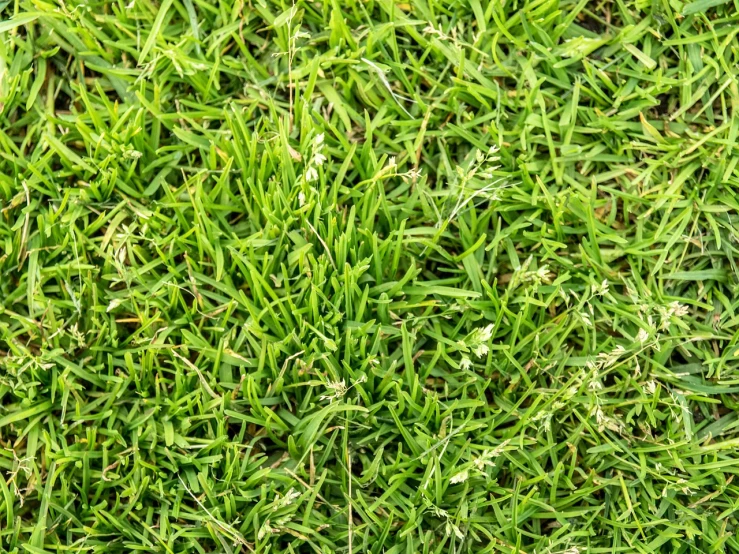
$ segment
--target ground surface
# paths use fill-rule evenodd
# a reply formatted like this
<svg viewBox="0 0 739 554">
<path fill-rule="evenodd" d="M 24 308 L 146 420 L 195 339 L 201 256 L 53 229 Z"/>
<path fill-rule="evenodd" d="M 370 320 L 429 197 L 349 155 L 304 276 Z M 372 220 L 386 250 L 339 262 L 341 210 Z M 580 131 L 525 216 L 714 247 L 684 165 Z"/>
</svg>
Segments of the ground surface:
<svg viewBox="0 0 739 554">
<path fill-rule="evenodd" d="M 9 552 L 286 553 L 737 553 L 739 416 L 738 119 L 739 16 L 734 2 L 517 0 L 393 1 L 141 0 L 122 1 L 3 0 L 0 6 L 0 548 Z"/>
</svg>

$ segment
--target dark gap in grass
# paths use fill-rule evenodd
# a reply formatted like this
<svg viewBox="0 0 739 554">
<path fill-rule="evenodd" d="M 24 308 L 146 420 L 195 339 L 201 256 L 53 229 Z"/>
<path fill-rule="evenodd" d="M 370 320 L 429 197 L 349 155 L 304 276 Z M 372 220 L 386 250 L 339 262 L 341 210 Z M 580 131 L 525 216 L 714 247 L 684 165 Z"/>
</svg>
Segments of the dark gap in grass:
<svg viewBox="0 0 739 554">
<path fill-rule="evenodd" d="M 652 108 L 658 118 L 661 117 L 665 117 L 669 116 L 674 113 L 675 107 L 674 97 L 668 93 L 664 93 L 657 96 L 657 100 L 660 101 L 658 105 Z"/>
<path fill-rule="evenodd" d="M 585 29 L 594 33 L 598 35 L 601 35 L 605 33 L 607 29 L 605 25 L 600 21 L 596 18 L 586 12 L 581 12 L 577 17 L 578 24 Z"/>
</svg>

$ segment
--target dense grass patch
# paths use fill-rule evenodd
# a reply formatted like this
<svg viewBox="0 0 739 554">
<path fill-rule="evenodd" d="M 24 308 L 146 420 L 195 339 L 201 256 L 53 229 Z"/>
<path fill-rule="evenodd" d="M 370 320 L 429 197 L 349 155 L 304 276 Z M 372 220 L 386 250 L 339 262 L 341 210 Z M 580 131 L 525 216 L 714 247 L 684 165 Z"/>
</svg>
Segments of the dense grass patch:
<svg viewBox="0 0 739 554">
<path fill-rule="evenodd" d="M 271 0 L 4 0 L 0 2 L 0 513 L 0 550 L 17 553 L 480 553 L 533 554 L 738 552 L 739 448 L 739 270 L 736 265 L 739 213 L 739 83 L 739 16 L 735 2 L 662 0 L 275 1 Z"/>
</svg>

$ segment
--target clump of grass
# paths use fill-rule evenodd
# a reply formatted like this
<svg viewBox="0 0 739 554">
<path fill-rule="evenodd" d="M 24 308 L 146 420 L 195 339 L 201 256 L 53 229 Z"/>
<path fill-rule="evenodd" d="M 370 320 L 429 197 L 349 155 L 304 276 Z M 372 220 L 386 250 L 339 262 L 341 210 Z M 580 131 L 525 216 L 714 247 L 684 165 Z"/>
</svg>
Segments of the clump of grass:
<svg viewBox="0 0 739 554">
<path fill-rule="evenodd" d="M 737 232 L 737 21 L 734 4 L 709 0 L 689 2 L 363 1 L 0 0 L 0 400 L 0 547 L 6 552 L 120 552 L 523 553 L 532 554 L 737 552 L 739 343 Z"/>
</svg>

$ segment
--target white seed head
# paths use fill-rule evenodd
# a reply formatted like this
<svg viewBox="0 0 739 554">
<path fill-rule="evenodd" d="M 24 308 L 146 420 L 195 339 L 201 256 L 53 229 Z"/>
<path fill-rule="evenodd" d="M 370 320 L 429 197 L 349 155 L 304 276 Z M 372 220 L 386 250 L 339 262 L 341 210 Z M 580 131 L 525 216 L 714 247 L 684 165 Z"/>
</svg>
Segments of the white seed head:
<svg viewBox="0 0 739 554">
<path fill-rule="evenodd" d="M 609 289 L 609 284 L 606 278 L 599 285 L 593 284 L 592 289 L 593 294 L 598 296 L 602 296 L 608 293 Z"/>
<path fill-rule="evenodd" d="M 326 156 L 319 152 L 318 152 L 314 155 L 313 159 L 313 163 L 314 165 L 319 167 L 323 165 L 326 160 Z"/>
<path fill-rule="evenodd" d="M 479 345 L 473 349 L 474 354 L 479 358 L 480 358 L 486 355 L 489 351 L 489 350 L 488 346 L 484 344 Z"/>
<path fill-rule="evenodd" d="M 310 182 L 315 181 L 318 179 L 318 173 L 316 169 L 317 168 L 310 166 L 312 167 L 308 167 L 305 173 L 305 177 L 306 181 Z"/>
<path fill-rule="evenodd" d="M 452 484 L 456 484 L 465 482 L 469 477 L 469 472 L 468 470 L 464 470 L 457 473 L 450 479 L 450 483 Z"/>
<path fill-rule="evenodd" d="M 484 342 L 490 340 L 492 337 L 492 333 L 494 328 L 494 324 L 489 324 L 481 330 L 478 330 L 479 334 L 479 341 Z"/>
<path fill-rule="evenodd" d="M 348 389 L 346 383 L 344 379 L 334 382 L 330 381 L 325 385 L 329 393 L 321 396 L 319 400 L 325 400 L 327 399 L 331 401 L 338 399 L 344 396 Z"/>
</svg>

